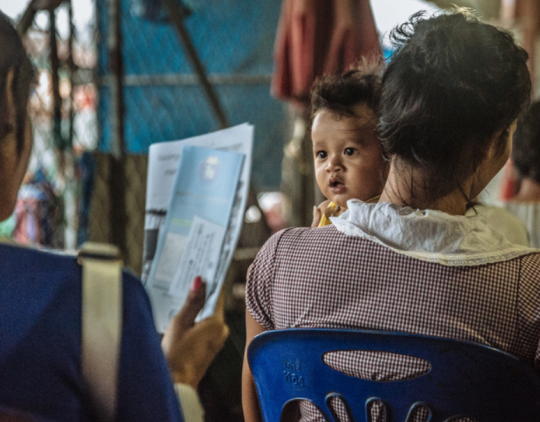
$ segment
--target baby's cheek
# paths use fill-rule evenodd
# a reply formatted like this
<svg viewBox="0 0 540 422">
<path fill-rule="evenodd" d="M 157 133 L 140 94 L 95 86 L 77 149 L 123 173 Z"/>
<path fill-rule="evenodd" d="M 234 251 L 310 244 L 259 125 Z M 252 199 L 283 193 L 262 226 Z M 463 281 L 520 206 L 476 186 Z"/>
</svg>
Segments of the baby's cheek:
<svg viewBox="0 0 540 422">
<path fill-rule="evenodd" d="M 315 175 L 316 181 L 320 188 L 322 189 L 323 187 L 323 185 L 327 185 L 328 183 L 328 178 L 325 171 L 322 169 L 316 169 Z"/>
</svg>

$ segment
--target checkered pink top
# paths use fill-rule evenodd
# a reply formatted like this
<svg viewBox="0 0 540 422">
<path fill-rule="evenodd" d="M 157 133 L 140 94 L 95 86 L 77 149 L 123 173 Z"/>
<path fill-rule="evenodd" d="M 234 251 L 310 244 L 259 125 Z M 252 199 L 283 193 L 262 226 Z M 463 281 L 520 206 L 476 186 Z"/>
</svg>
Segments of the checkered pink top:
<svg viewBox="0 0 540 422">
<path fill-rule="evenodd" d="M 263 247 L 254 262 L 247 283 L 246 301 L 249 312 L 267 330 L 304 327 L 349 328 L 395 331 L 437 336 L 486 344 L 511 353 L 540 370 L 540 254 L 534 253 L 503 262 L 473 267 L 445 266 L 402 255 L 369 240 L 345 235 L 332 226 L 321 228 L 295 228 L 282 231 L 273 236 Z M 395 361 L 389 374 L 380 371 L 382 359 L 355 359 L 338 355 L 332 357 L 332 364 L 348 372 L 395 379 L 404 378 L 422 371 L 417 362 Z M 304 414 L 303 420 L 316 420 Z"/>
</svg>

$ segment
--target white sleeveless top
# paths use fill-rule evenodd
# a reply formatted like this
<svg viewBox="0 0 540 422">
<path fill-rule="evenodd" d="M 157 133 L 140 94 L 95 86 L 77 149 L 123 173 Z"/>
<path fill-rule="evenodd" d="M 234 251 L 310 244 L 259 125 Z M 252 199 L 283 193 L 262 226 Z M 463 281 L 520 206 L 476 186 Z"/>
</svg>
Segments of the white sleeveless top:
<svg viewBox="0 0 540 422">
<path fill-rule="evenodd" d="M 530 247 L 540 248 L 540 203 L 529 203 L 507 202 L 502 204 L 503 208 L 524 222 L 529 232 Z"/>
</svg>

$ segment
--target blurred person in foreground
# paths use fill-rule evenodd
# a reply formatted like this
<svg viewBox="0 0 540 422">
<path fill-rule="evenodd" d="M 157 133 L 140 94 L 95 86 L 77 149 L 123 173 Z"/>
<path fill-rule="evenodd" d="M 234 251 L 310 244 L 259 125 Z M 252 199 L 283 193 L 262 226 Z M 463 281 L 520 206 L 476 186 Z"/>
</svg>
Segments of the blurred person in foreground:
<svg viewBox="0 0 540 422">
<path fill-rule="evenodd" d="M 521 180 L 520 187 L 518 194 L 509 201 L 504 203 L 503 207 L 508 211 L 524 222 L 528 230 L 531 247 L 540 248 L 540 102 L 536 102 L 531 107 L 527 115 L 523 121 L 519 123 L 514 136 L 512 154 L 511 154 L 514 166 Z"/>
<path fill-rule="evenodd" d="M 378 204 L 349 200 L 347 211 L 322 228 L 290 228 L 275 234 L 261 249 L 249 272 L 246 288 L 247 348 L 255 335 L 268 330 L 324 327 L 391 331 L 434 336 L 485 344 L 512 354 L 540 372 L 540 253 L 536 250 L 513 244 L 479 218 L 465 216 L 467 207 L 508 160 L 517 119 L 529 105 L 531 84 L 526 62 L 529 57 L 509 33 L 482 22 L 466 11 L 452 11 L 429 17 L 418 14 L 392 31 L 395 52 L 383 75 L 379 110 L 378 133 L 385 152 L 391 159 L 387 180 Z M 429 371 L 429 364 L 412 361 L 407 357 L 384 354 L 375 357 L 337 352 L 330 360 L 332 368 L 365 379 L 382 382 L 413 378 Z M 262 420 L 246 352 L 243 375 L 243 406 L 246 422 Z M 313 405 L 304 401 L 299 406 L 297 418 L 303 421 L 323 421 Z M 385 420 L 381 402 L 368 409 L 372 421 Z M 409 420 L 414 422 L 429 420 L 424 408 L 418 408 Z M 346 415 L 342 405 L 335 403 L 337 415 Z M 456 421 L 471 420 L 460 416 Z"/>
<path fill-rule="evenodd" d="M 74 258 L 69 258 L 70 275 L 64 274 L 48 262 L 59 262 L 54 254 L 18 246 L 5 240 L 0 242 L 0 381 L 0 417 L 7 412 L 13 420 L 91 421 L 100 412 L 93 408 L 81 371 L 81 270 Z M 131 421 L 202 421 L 202 413 L 195 389 L 200 379 L 226 339 L 229 331 L 223 321 L 223 313 L 218 310 L 215 316 L 196 324 L 194 320 L 205 300 L 205 285 L 199 277 L 195 280 L 185 306 L 173 320 L 160 345 L 148 299 L 140 281 L 124 271 L 123 283 L 122 334 L 119 359 L 116 420 Z M 27 104 L 34 77 L 34 71 L 16 31 L 5 15 L 0 12 L 0 203 L 0 221 L 7 219 L 12 213 L 27 166 L 33 142 L 31 126 L 27 113 Z M 13 417 L 13 412 L 32 415 L 29 419 Z M 177 397 L 170 378 L 175 382 Z M 15 254 L 18 259 L 6 259 Z M 178 397 L 184 406 L 180 409 Z"/>
</svg>

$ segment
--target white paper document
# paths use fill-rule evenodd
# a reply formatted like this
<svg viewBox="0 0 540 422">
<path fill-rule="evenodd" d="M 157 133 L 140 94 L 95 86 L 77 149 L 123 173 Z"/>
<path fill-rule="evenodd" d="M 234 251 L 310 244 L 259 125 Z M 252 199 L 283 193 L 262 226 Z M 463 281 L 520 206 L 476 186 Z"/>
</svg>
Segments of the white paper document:
<svg viewBox="0 0 540 422">
<path fill-rule="evenodd" d="M 167 233 L 165 239 L 165 243 L 157 265 L 156 278 L 157 279 L 166 283 L 167 285 L 171 283 L 179 267 L 179 257 L 182 257 L 184 252 L 187 241 L 187 237 L 174 233 Z"/>
<path fill-rule="evenodd" d="M 175 273 L 172 284 L 169 290 L 169 294 L 177 298 L 183 303 L 187 297 L 192 283 L 195 277 L 199 275 L 204 279 L 211 282 L 215 280 L 215 276 L 219 262 L 221 249 L 226 231 L 226 227 L 221 226 L 199 217 L 195 217 L 192 224 L 191 228 L 181 260 L 177 267 L 182 270 Z M 205 303 L 204 307 L 199 316 L 200 320 L 212 315 L 220 292 L 213 293 L 219 286 L 214 282 L 207 284 L 207 296 L 209 300 Z"/>
<path fill-rule="evenodd" d="M 150 147 L 147 186 L 144 251 L 142 279 L 151 301 L 157 329 L 160 333 L 165 331 L 171 318 L 182 306 L 187 295 L 179 292 L 188 292 L 195 275 L 202 275 L 206 282 L 211 282 L 207 287 L 207 302 L 199 318 L 212 315 L 240 234 L 248 193 L 251 169 L 253 136 L 254 128 L 247 123 L 231 128 L 184 140 L 154 144 Z M 195 146 L 243 154 L 244 158 L 240 173 L 228 226 L 219 228 L 215 223 L 199 217 L 185 223 L 194 226 L 197 220 L 198 232 L 189 231 L 189 235 L 169 231 L 163 232 L 169 206 L 183 149 L 187 145 Z M 210 269 L 194 259 L 197 253 L 209 258 L 212 263 L 213 278 L 195 272 L 205 270 L 208 275 Z M 220 250 L 205 245 L 203 241 L 209 236 L 216 240 L 221 236 Z M 157 263 L 153 262 L 158 248 L 160 252 Z M 166 237 L 160 240 L 160 233 Z"/>
</svg>

